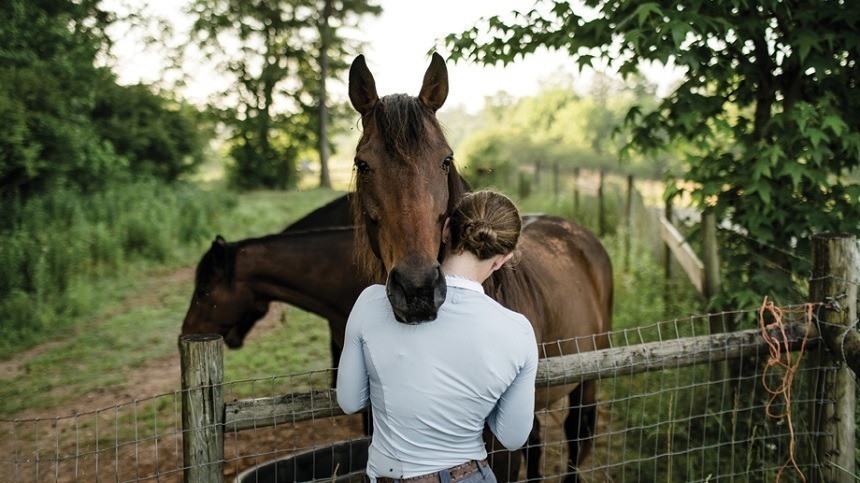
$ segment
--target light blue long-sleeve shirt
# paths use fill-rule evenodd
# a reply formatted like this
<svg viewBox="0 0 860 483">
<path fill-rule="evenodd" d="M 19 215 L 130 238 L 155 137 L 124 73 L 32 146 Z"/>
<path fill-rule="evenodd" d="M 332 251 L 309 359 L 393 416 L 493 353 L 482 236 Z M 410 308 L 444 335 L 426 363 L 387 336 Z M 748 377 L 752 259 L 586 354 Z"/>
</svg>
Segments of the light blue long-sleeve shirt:
<svg viewBox="0 0 860 483">
<path fill-rule="evenodd" d="M 344 348 L 338 368 L 337 401 L 346 413 L 357 412 L 371 402 L 374 426 L 367 470 L 370 477 L 406 478 L 425 474 L 487 457 L 482 435 L 485 422 L 505 447 L 512 450 L 524 445 L 533 424 L 535 379 L 538 355 L 533 329 L 525 317 L 502 306 L 484 294 L 481 285 L 474 281 L 447 276 L 447 300 L 440 308 L 437 320 L 410 326 L 396 321 L 383 285 L 376 285 L 366 288 L 355 304 L 348 321 Z"/>
</svg>

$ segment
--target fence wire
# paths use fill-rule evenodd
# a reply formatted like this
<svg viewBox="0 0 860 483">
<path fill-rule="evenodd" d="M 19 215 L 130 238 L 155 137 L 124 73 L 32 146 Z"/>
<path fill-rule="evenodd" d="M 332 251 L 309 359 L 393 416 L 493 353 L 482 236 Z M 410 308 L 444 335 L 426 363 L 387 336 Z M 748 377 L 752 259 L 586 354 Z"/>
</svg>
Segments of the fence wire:
<svg viewBox="0 0 860 483">
<path fill-rule="evenodd" d="M 683 367 L 678 357 L 660 361 L 660 369 L 631 375 L 625 361 L 616 361 L 618 370 L 595 379 L 597 394 L 597 421 L 591 452 L 577 467 L 583 481 L 643 482 L 658 481 L 777 481 L 803 481 L 817 471 L 815 439 L 824 436 L 813 424 L 812 412 L 831 402 L 820 397 L 817 388 L 822 376 L 838 366 L 812 349 L 805 352 L 798 365 L 786 397 L 775 397 L 773 391 L 786 377 L 786 366 L 774 363 L 766 349 L 740 359 Z M 183 472 L 181 413 L 182 392 L 177 391 L 93 411 L 48 418 L 0 420 L 0 473 L 5 481 L 25 482 L 70 481 L 181 481 Z M 250 422 L 250 430 L 225 428 L 223 469 L 226 482 L 244 476 L 243 482 L 331 480 L 355 481 L 363 472 L 368 447 L 361 415 L 306 418 L 322 409 L 339 414 L 334 397 L 316 397 L 312 406 L 290 414 L 271 425 L 271 418 Z M 714 318 L 731 318 L 740 329 L 755 329 L 760 323 L 757 309 L 688 317 L 611 333 L 611 347 L 618 348 L 653 342 L 667 347 L 698 336 L 708 335 Z M 222 389 L 226 404 L 268 398 L 288 401 L 308 392 L 328 390 L 334 373 L 330 370 L 224 383 Z M 567 397 L 537 411 L 541 441 L 540 471 L 545 481 L 560 481 L 571 472 L 563 423 L 571 405 Z M 804 323 L 806 306 L 783 308 L 783 324 Z M 281 479 L 265 479 L 267 473 L 281 472 Z M 564 389 L 573 390 L 577 384 L 572 382 Z M 817 344 L 817 339 L 810 339 L 809 348 Z M 726 352 L 722 346 L 709 350 Z"/>
</svg>

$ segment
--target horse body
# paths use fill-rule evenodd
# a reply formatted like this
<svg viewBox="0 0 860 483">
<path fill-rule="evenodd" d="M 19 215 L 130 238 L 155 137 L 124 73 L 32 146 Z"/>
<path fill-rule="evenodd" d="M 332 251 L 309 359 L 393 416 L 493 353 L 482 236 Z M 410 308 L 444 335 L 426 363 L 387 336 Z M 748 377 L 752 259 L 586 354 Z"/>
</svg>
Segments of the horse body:
<svg viewBox="0 0 860 483">
<path fill-rule="evenodd" d="M 441 57 L 434 53 L 418 98 L 399 94 L 378 98 L 373 77 L 361 55 L 351 65 L 349 90 L 351 102 L 362 118 L 363 132 L 355 153 L 356 187 L 353 201 L 358 251 L 376 256 L 388 272 L 387 286 L 390 300 L 398 320 L 406 323 L 434 319 L 445 289 L 437 276 L 439 260 L 443 258 L 445 247 L 441 240 L 441 227 L 468 188 L 453 164 L 453 154 L 434 115 L 448 95 L 447 69 Z M 594 234 L 573 222 L 554 217 L 541 217 L 525 226 L 519 243 L 523 258 L 514 270 L 499 270 L 485 284 L 486 292 L 505 306 L 525 315 L 532 323 L 543 357 L 574 353 L 608 347 L 613 292 L 612 269 L 608 255 Z M 570 474 L 567 481 L 578 481 L 576 469 L 586 451 L 595 426 L 595 383 L 588 383 L 566 386 L 572 404 L 564 426 L 568 441 Z M 519 459 L 496 457 L 492 468 L 501 482 L 518 478 Z M 545 407 L 564 396 L 565 388 L 536 388 L 536 408 Z M 539 478 L 537 459 L 530 449 L 527 471 L 528 478 Z"/>
</svg>

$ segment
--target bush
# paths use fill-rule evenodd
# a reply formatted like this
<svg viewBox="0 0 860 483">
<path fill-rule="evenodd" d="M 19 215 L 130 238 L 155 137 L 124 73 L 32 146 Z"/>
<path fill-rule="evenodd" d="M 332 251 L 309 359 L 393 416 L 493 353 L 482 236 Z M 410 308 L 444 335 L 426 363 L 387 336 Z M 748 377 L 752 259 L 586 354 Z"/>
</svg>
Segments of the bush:
<svg viewBox="0 0 860 483">
<path fill-rule="evenodd" d="M 101 192 L 85 194 L 75 189 L 59 189 L 48 194 L 35 196 L 24 202 L 13 199 L 3 203 L 11 208 L 4 213 L 0 233 L 0 309 L 4 315 L 0 323 L 0 348 L 31 344 L 43 339 L 46 327 L 62 330 L 65 318 L 87 305 L 75 292 L 82 282 L 110 272 L 115 272 L 131 261 L 166 261 L 183 256 L 185 251 L 211 236 L 209 227 L 232 200 L 189 185 L 167 185 L 153 180 L 110 186 Z"/>
</svg>

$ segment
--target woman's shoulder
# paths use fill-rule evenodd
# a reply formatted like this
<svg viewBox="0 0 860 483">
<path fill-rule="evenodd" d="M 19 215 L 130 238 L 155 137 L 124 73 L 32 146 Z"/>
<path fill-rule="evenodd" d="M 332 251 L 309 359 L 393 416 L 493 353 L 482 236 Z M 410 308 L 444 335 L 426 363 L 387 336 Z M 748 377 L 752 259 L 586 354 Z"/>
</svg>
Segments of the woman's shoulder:
<svg viewBox="0 0 860 483">
<path fill-rule="evenodd" d="M 371 285 L 365 288 L 359 296 L 354 305 L 353 310 L 358 307 L 367 307 L 382 304 L 386 304 L 388 303 L 386 290 L 384 285 L 374 284 L 376 285 Z"/>
<path fill-rule="evenodd" d="M 525 331 L 533 333 L 533 328 L 527 317 L 520 313 L 507 308 L 502 305 L 497 301 L 487 295 L 484 295 L 487 304 L 498 316 L 498 320 L 503 320 Z"/>
<path fill-rule="evenodd" d="M 354 327 L 362 326 L 368 321 L 365 319 L 376 320 L 375 315 L 389 312 L 390 308 L 384 285 L 371 285 L 364 289 L 357 299 L 352 308 L 350 314 L 348 324 Z"/>
<path fill-rule="evenodd" d="M 369 286 L 364 289 L 360 295 L 358 300 L 374 300 L 382 298 L 387 298 L 386 290 L 384 285 L 379 284 L 375 284 Z"/>
</svg>

